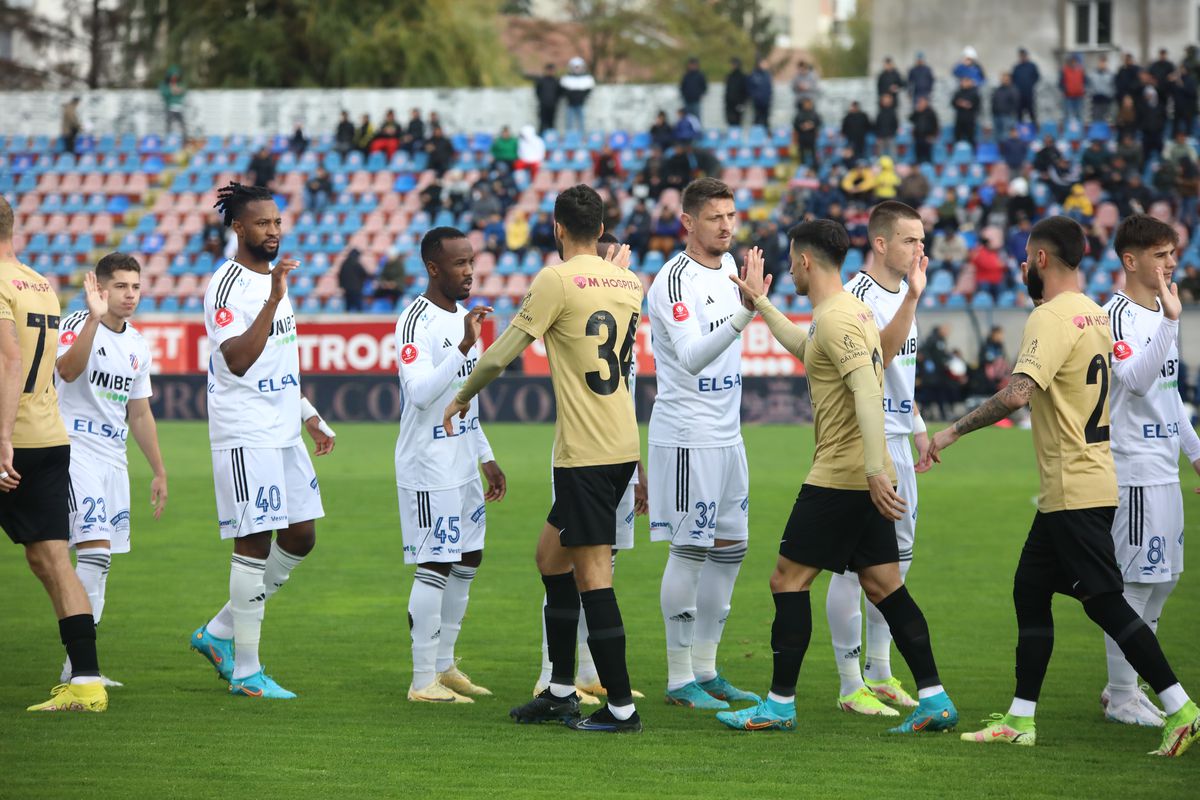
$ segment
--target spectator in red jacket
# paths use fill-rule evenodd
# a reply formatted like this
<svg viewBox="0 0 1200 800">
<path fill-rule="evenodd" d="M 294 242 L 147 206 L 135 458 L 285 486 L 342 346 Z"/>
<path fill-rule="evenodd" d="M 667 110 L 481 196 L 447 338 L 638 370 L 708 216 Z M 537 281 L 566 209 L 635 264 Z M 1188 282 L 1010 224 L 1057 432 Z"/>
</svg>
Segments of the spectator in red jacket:
<svg viewBox="0 0 1200 800">
<path fill-rule="evenodd" d="M 992 242 L 987 241 L 986 237 L 981 237 L 979 243 L 971 254 L 970 263 L 974 266 L 976 288 L 977 292 L 986 291 L 992 296 L 993 300 L 997 299 L 1000 292 L 1007 284 L 1007 272 L 1000 250 L 994 247 Z"/>
<path fill-rule="evenodd" d="M 1079 56 L 1072 54 L 1068 59 L 1061 71 L 1059 84 L 1064 98 L 1064 114 L 1063 123 L 1065 127 L 1072 118 L 1082 125 L 1082 110 L 1087 88 L 1087 77 Z"/>
</svg>

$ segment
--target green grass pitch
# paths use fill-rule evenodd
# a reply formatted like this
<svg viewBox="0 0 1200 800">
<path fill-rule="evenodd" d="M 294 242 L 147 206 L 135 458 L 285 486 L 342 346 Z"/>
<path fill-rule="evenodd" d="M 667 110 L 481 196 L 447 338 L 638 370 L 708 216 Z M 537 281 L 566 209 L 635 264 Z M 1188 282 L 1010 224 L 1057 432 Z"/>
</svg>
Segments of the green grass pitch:
<svg viewBox="0 0 1200 800">
<path fill-rule="evenodd" d="M 640 517 L 637 549 L 619 558 L 616 585 L 629 637 L 628 652 L 633 685 L 645 692 L 643 736 L 583 736 L 559 726 L 519 727 L 508 721 L 508 708 L 528 698 L 539 666 L 541 586 L 531 557 L 549 501 L 550 426 L 491 425 L 487 431 L 509 480 L 509 497 L 489 509 L 488 545 L 459 644 L 464 671 L 496 693 L 469 706 L 410 705 L 404 698 L 410 675 L 406 606 L 412 570 L 403 566 L 393 476 L 394 425 L 340 425 L 337 450 L 317 463 L 327 515 L 318 525 L 318 546 L 268 608 L 261 651 L 270 673 L 301 696 L 293 702 L 265 702 L 229 697 L 207 663 L 187 649 L 188 634 L 215 612 L 227 595 L 229 545 L 217 539 L 206 429 L 202 424 L 166 423 L 159 428 L 170 477 L 170 503 L 160 523 L 148 514 L 149 477 L 139 453 L 132 452 L 134 551 L 114 558 L 100 640 L 101 666 L 127 687 L 113 690 L 105 715 L 30 715 L 23 707 L 46 698 L 63 658 L 47 599 L 13 546 L 0 564 L 0 798 L 135 798 L 466 797 L 782 797 L 875 796 L 1012 797 L 1189 796 L 1200 781 L 1200 751 L 1172 761 L 1149 758 L 1158 734 L 1105 722 L 1097 700 L 1106 674 L 1102 638 L 1073 600 L 1057 599 L 1057 643 L 1039 711 L 1039 744 L 1033 749 L 962 744 L 955 735 L 883 738 L 883 721 L 846 715 L 834 708 L 837 680 L 823 610 L 827 577 L 814 586 L 814 636 L 798 689 L 799 729 L 796 734 L 740 734 L 722 728 L 710 715 L 662 704 L 665 662 L 658 592 L 665 545 L 651 545 Z M 920 478 L 921 505 L 911 589 L 929 619 L 942 677 L 961 711 L 960 731 L 1007 705 L 1012 690 L 1014 631 L 1010 580 L 1034 507 L 1036 472 L 1028 431 L 991 430 L 972 435 L 946 453 L 946 463 Z M 758 427 L 745 430 L 752 477 L 751 546 L 737 589 L 719 660 L 734 683 L 764 692 L 771 668 L 768 638 L 772 606 L 766 583 L 784 522 L 811 457 L 811 429 Z M 1184 685 L 1200 696 L 1197 653 L 1200 577 L 1188 572 L 1167 606 L 1160 633 Z M 1200 506 L 1186 476 L 1188 528 L 1195 532 Z M 895 652 L 892 662 L 911 687 L 911 680 Z"/>
</svg>

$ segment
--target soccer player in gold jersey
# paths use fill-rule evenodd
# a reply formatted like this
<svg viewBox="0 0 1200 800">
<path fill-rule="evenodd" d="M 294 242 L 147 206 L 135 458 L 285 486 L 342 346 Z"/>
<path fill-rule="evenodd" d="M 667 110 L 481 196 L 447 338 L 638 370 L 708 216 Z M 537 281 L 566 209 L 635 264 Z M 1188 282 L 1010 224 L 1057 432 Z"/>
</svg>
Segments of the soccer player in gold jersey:
<svg viewBox="0 0 1200 800">
<path fill-rule="evenodd" d="M 895 490 L 896 474 L 886 448 L 882 394 L 884 362 L 879 332 L 870 308 L 843 288 L 840 271 L 850 244 L 844 227 L 832 220 L 817 220 L 799 224 L 789 232 L 792 277 L 798 290 L 808 296 L 815 310 L 807 336 L 769 303 L 761 255 L 755 250 L 747 258 L 743 276 L 731 277 L 765 320 L 776 339 L 804 362 L 813 407 L 816 444 L 814 459 L 784 531 L 776 566 L 770 580 L 776 611 L 771 633 L 774 669 L 770 694 L 755 707 L 717 713 L 720 722 L 736 730 L 795 730 L 795 686 L 812 631 L 810 585 L 821 571 L 855 571 L 867 596 L 890 626 L 897 647 L 913 673 L 919 696 L 917 707 L 892 733 L 950 730 L 959 717 L 939 678 L 925 618 L 901 579 L 895 523 L 906 512 L 906 503 Z"/>
<path fill-rule="evenodd" d="M 553 469 L 554 501 L 538 543 L 537 562 L 546 590 L 545 626 L 552 673 L 549 688 L 510 715 L 518 722 L 564 721 L 575 730 L 593 732 L 635 732 L 641 730 L 626 669 L 624 628 L 612 583 L 612 550 L 615 540 L 617 506 L 636 468 L 640 453 L 639 435 L 627 381 L 643 294 L 641 281 L 625 267 L 597 257 L 597 241 L 603 231 L 603 202 L 592 188 L 579 184 L 557 195 L 554 212 L 555 236 L 564 264 L 541 269 L 508 329 L 488 349 L 444 415 L 448 434 L 456 427 L 452 420 L 467 410 L 471 399 L 538 337 L 545 341 L 557 406 Z M 579 718 L 579 699 L 573 683 L 576 635 L 581 603 L 589 630 L 588 643 L 609 702 L 588 718 Z M 628 247 L 622 247 L 623 259 L 628 259 Z"/>
<path fill-rule="evenodd" d="M 88 597 L 71 563 L 69 552 L 68 502 L 70 447 L 53 383 L 60 308 L 54 288 L 38 273 L 17 261 L 13 247 L 14 215 L 10 204 L 0 195 L 0 525 L 14 543 L 24 545 L 27 562 L 50 596 L 59 624 L 60 636 L 74 670 L 68 682 L 55 687 L 49 700 L 29 707 L 29 711 L 105 711 L 109 701 L 101 679 L 96 650 L 95 625 Z"/>
<path fill-rule="evenodd" d="M 1031 298 L 1040 304 L 1028 318 L 1013 375 L 1007 386 L 986 402 L 934 436 L 928 458 L 940 463 L 941 452 L 967 433 L 994 424 L 1028 403 L 1032 408 L 1032 432 L 1041 481 L 1037 510 L 1015 573 L 1013 595 L 1018 627 L 1015 694 L 1007 714 L 995 714 L 984 729 L 962 735 L 963 741 L 1035 745 L 1035 709 L 1053 648 L 1052 596 L 1057 592 L 1081 600 L 1085 613 L 1117 643 L 1128 661 L 1156 692 L 1168 716 L 1157 755 L 1180 756 L 1200 735 L 1200 712 L 1180 685 L 1150 628 L 1123 598 L 1123 579 L 1116 562 L 1111 530 L 1118 499 L 1116 475 L 1110 448 L 1109 391 L 1113 343 L 1107 313 L 1078 290 L 1078 269 L 1086 247 L 1084 230 L 1068 217 L 1056 216 L 1041 220 L 1030 232 L 1023 269 Z"/>
</svg>

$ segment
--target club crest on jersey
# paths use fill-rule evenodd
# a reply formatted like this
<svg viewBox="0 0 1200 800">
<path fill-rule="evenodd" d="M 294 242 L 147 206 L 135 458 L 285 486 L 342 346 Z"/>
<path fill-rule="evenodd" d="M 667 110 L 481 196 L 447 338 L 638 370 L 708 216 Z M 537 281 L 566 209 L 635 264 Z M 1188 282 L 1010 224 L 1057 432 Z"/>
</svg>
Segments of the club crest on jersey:
<svg viewBox="0 0 1200 800">
<path fill-rule="evenodd" d="M 220 328 L 224 328 L 233 322 L 233 313 L 227 306 L 217 309 L 214 317 L 216 325 Z"/>
<path fill-rule="evenodd" d="M 1122 340 L 1114 343 L 1113 350 L 1114 357 L 1118 360 L 1124 360 L 1128 358 L 1132 355 L 1132 348 L 1128 343 Z"/>
<path fill-rule="evenodd" d="M 856 348 L 856 344 L 850 336 L 847 334 L 843 336 L 843 341 L 842 343 L 845 350 L 850 351 Z"/>
<path fill-rule="evenodd" d="M 136 371 L 139 367 L 139 361 L 136 355 L 131 353 L 129 357 L 131 366 Z"/>
<path fill-rule="evenodd" d="M 406 364 L 411 364 L 418 358 L 418 348 L 413 344 L 409 343 L 404 346 L 401 351 L 400 356 L 402 363 Z"/>
<path fill-rule="evenodd" d="M 680 322 L 687 320 L 690 316 L 689 310 L 685 303 L 681 302 L 676 302 L 672 308 L 672 314 L 675 321 Z"/>
<path fill-rule="evenodd" d="M 60 343 L 64 346 L 70 346 L 76 341 L 77 337 L 76 332 L 69 330 L 62 332 L 60 339 Z"/>
</svg>

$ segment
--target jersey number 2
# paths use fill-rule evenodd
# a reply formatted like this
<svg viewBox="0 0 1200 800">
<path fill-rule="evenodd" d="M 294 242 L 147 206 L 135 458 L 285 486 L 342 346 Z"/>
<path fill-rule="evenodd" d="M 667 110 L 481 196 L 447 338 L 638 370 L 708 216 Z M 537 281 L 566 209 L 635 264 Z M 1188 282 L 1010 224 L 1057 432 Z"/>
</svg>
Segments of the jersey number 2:
<svg viewBox="0 0 1200 800">
<path fill-rule="evenodd" d="M 624 340 L 618 355 L 615 349 L 618 332 L 616 320 L 610 312 L 601 310 L 593 313 L 587 320 L 585 331 L 586 336 L 600 336 L 602 326 L 606 329 L 605 341 L 598 345 L 598 356 L 607 366 L 608 377 L 602 377 L 599 370 L 587 372 L 584 377 L 589 388 L 598 395 L 605 396 L 613 394 L 619 386 L 622 376 L 627 376 L 633 357 L 633 347 L 640 313 L 635 312 L 631 316 Z"/>
<path fill-rule="evenodd" d="M 1086 384 L 1093 385 L 1099 383 L 1100 387 L 1098 401 L 1085 427 L 1085 439 L 1088 444 L 1094 444 L 1110 440 L 1110 427 L 1106 425 L 1100 426 L 1100 422 L 1107 402 L 1109 389 L 1109 368 L 1108 359 L 1105 354 L 1097 354 L 1090 363 L 1086 376 Z"/>
</svg>

